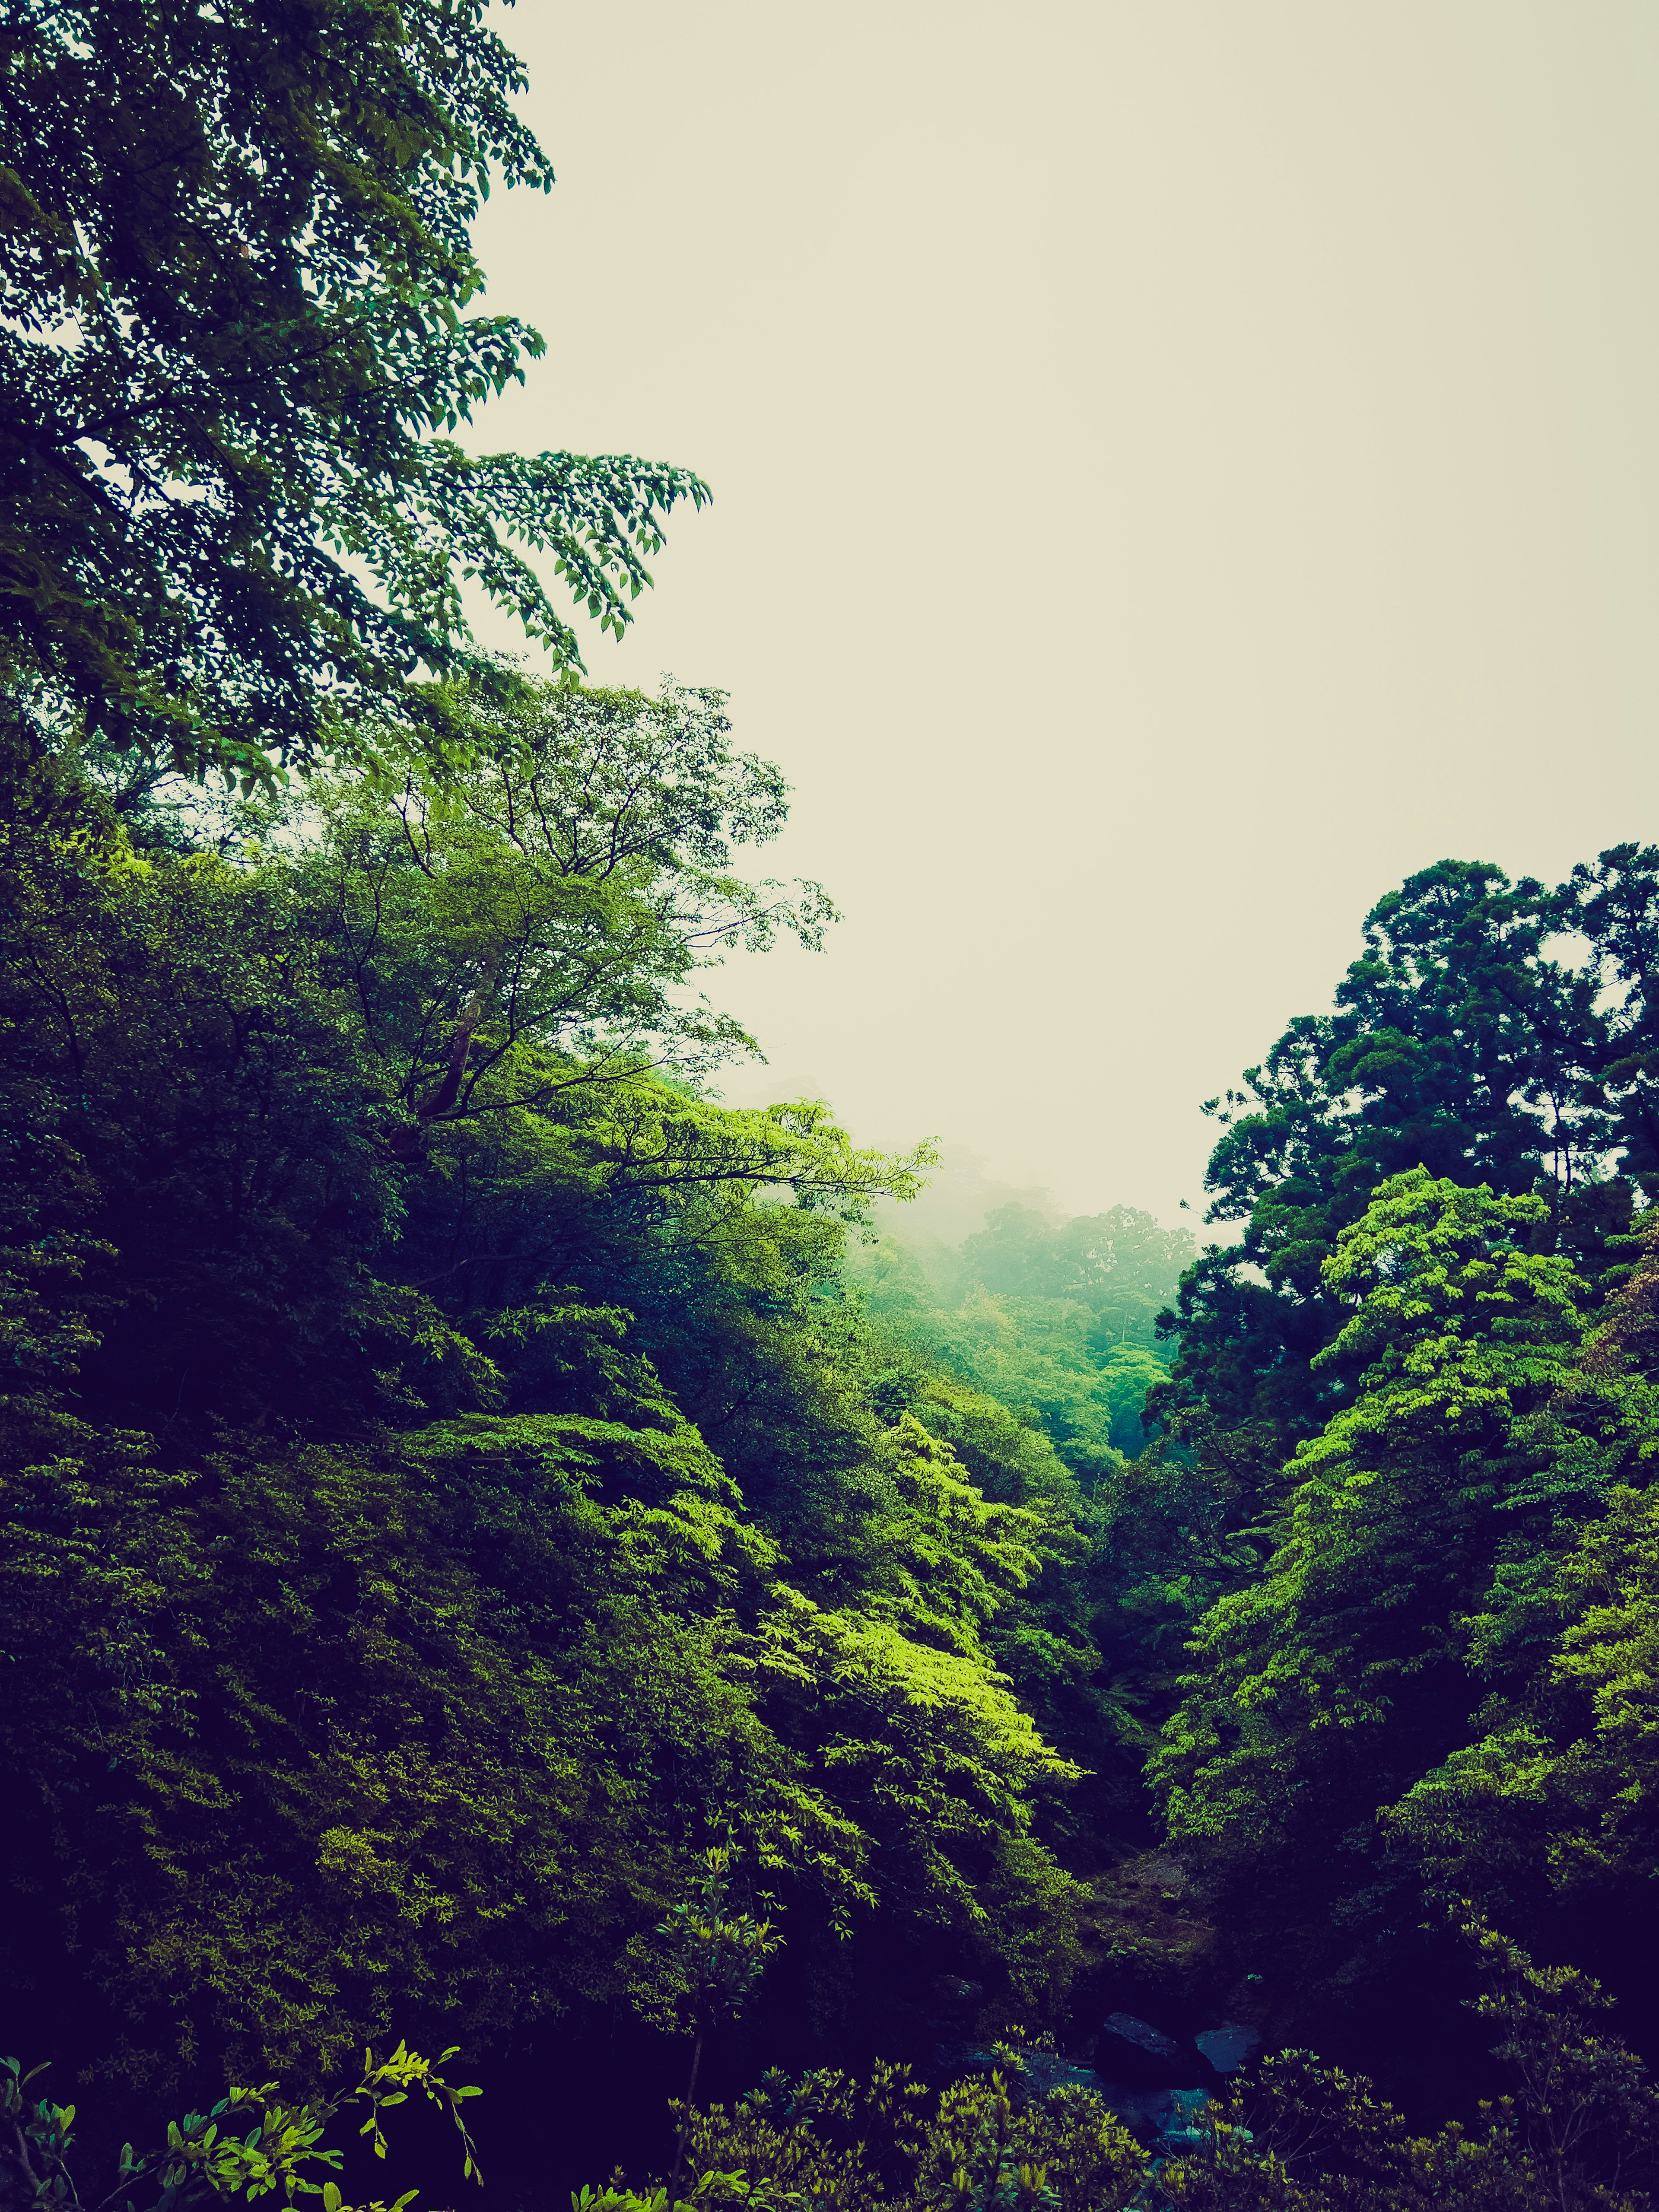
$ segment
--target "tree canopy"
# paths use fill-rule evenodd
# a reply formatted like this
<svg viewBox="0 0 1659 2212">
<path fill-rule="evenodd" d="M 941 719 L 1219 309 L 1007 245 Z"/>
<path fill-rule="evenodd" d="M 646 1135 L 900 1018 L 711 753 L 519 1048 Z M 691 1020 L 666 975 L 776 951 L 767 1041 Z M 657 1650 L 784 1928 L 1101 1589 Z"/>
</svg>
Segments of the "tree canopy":
<svg viewBox="0 0 1659 2212">
<path fill-rule="evenodd" d="M 457 441 L 479 406 L 545 353 L 543 337 L 509 314 L 483 311 L 469 228 L 492 181 L 545 191 L 553 172 L 513 104 L 524 75 L 477 1 L 324 0 L 299 12 L 257 0 L 227 9 L 191 0 L 83 0 L 62 8 L 10 9 L 0 85 L 0 684 L 45 744 L 81 729 L 115 751 L 263 779 L 270 763 L 375 757 L 374 717 L 421 731 L 439 759 L 462 738 L 441 678 L 510 698 L 513 676 L 477 650 L 465 616 L 465 589 L 514 615 L 562 671 L 581 669 L 576 634 L 550 599 L 529 556 L 545 554 L 581 609 L 620 636 L 673 506 L 709 495 L 693 473 L 624 458 L 478 453 Z"/>
<path fill-rule="evenodd" d="M 1364 951 L 1337 987 L 1334 1013 L 1298 1017 L 1237 1087 L 1206 1103 L 1223 1129 L 1206 1171 L 1212 1222 L 1241 1224 L 1237 1243 L 1207 1247 L 1185 1279 L 1166 1327 L 1180 1339 L 1173 1384 L 1157 1401 L 1164 1419 L 1201 1403 L 1228 1421 L 1267 1418 L 1288 1445 L 1318 1425 L 1332 1393 L 1313 1363 L 1342 1324 L 1322 1272 L 1342 1228 L 1358 1218 L 1383 1178 L 1419 1166 L 1461 1183 L 1544 1199 L 1550 1237 L 1564 1239 L 1593 1271 L 1607 1264 L 1606 1243 L 1628 1226 L 1633 1199 L 1653 1191 L 1658 1128 L 1651 1092 L 1653 937 L 1659 922 L 1659 848 L 1613 848 L 1553 890 L 1486 863 L 1440 862 L 1379 901 L 1364 922 Z"/>
</svg>

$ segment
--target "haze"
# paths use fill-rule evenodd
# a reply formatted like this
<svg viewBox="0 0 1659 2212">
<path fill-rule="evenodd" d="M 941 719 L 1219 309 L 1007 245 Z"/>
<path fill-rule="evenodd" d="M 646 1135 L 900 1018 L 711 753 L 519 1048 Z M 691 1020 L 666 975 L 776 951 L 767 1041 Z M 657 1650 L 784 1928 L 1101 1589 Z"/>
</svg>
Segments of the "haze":
<svg viewBox="0 0 1659 2212">
<path fill-rule="evenodd" d="M 793 823 L 768 872 L 823 878 L 846 913 L 825 954 L 733 962 L 719 993 L 760 1035 L 770 1063 L 726 1082 L 729 1099 L 828 1095 L 862 1140 L 897 1146 L 934 1134 L 1073 1212 L 1126 1202 L 1192 1221 L 1211 1133 L 1197 1106 L 1262 1054 L 1290 1014 L 1327 1007 L 1369 905 L 1409 872 L 1450 854 L 1554 878 L 1613 841 L 1653 837 L 1659 258 L 1659 13 L 1650 5 L 1206 5 L 637 4 L 586 11 L 525 0 L 501 25 L 532 76 L 526 109 L 560 173 L 550 199 L 497 194 L 479 231 L 494 307 L 526 314 L 549 337 L 549 359 L 478 425 L 488 444 L 630 453 L 696 467 L 715 489 L 712 510 L 678 520 L 628 641 L 584 639 L 592 681 L 653 685 L 659 670 L 729 690 L 739 741 L 781 761 L 795 788 Z"/>
</svg>

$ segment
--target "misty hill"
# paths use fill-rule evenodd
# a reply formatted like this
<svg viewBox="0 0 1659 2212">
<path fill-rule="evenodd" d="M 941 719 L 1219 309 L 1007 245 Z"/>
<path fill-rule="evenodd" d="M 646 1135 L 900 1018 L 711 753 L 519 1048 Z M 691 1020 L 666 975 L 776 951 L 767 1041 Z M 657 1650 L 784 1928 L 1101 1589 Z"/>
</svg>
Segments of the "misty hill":
<svg viewBox="0 0 1659 2212">
<path fill-rule="evenodd" d="M 854 1248 L 848 1271 L 863 1291 L 867 1311 L 895 1344 L 922 1364 L 941 1366 L 1042 1428 L 1067 1465 L 1084 1474 L 1142 1449 L 1145 1395 L 1167 1375 L 1168 1355 L 1154 1324 L 1175 1298 L 1179 1276 L 1195 1255 L 1189 1233 L 1164 1229 L 1150 1214 L 1126 1206 L 1068 1220 L 1056 1218 L 1041 1191 L 1014 1198 L 946 1153 L 944 1203 L 929 1215 L 930 1188 L 911 1208 L 884 1207 L 884 1232 L 873 1245 Z M 968 1229 L 954 1243 L 927 1231 L 940 1218 Z M 1000 1203 L 973 1210 L 972 1200 L 989 1196 Z M 906 1235 L 912 1212 L 923 1233 Z"/>
</svg>

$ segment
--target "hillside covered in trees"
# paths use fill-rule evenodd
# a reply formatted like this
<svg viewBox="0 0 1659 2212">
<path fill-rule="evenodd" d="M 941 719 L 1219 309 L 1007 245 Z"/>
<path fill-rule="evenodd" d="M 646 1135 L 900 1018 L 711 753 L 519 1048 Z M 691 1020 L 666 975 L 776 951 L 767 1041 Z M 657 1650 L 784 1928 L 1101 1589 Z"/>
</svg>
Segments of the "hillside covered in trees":
<svg viewBox="0 0 1659 2212">
<path fill-rule="evenodd" d="M 591 2204 L 926 2206 L 1639 2207 L 1656 2186 L 1656 1944 L 1659 1382 L 1659 848 L 1620 846 L 1553 886 L 1449 859 L 1380 896 L 1335 992 L 1215 1100 L 1209 1243 L 1125 1207 L 1070 1221 L 1008 1203 L 951 1242 L 904 1227 L 935 1155 L 861 1150 L 821 1099 L 726 1105 L 719 1071 L 758 1048 L 714 989 L 724 950 L 823 942 L 830 896 L 757 872 L 787 813 L 779 769 L 738 746 L 718 690 L 597 689 L 530 556 L 619 631 L 690 473 L 627 458 L 477 456 L 453 438 L 542 343 L 475 298 L 469 227 L 489 173 L 535 188 L 550 173 L 513 107 L 518 70 L 474 6 L 129 10 L 87 1 L 26 26 L 4 78 L 3 726 L 0 726 L 0 1999 L 5 2202 L 166 2208 L 282 2188 L 343 2202 L 318 2147 L 328 2121 L 397 2104 L 431 2191 L 455 2120 L 504 2205 L 595 2184 Z M 514 611 L 551 657 L 535 671 L 477 647 L 462 584 Z"/>
</svg>

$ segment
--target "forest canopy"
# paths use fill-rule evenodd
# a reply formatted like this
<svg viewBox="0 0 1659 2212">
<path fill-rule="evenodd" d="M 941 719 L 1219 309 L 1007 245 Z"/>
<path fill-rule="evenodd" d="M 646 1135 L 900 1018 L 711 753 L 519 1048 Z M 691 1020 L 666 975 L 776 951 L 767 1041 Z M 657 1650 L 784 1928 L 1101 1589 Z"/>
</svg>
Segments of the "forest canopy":
<svg viewBox="0 0 1659 2212">
<path fill-rule="evenodd" d="M 315 776 L 299 793 L 236 799 L 164 778 L 118 811 L 122 769 L 68 756 L 19 766 L 5 822 L 6 1248 L 4 1838 L 7 1984 L 124 2094 L 176 2094 L 205 2067 L 320 2082 L 358 2046 L 413 2029 L 505 2052 L 530 2029 L 575 2053 L 605 2020 L 660 2036 L 678 2016 L 659 1930 L 699 1851 L 734 1850 L 782 1940 L 741 2028 L 753 2052 L 927 2054 L 942 2033 L 1080 2035 L 1112 1996 L 1171 2016 L 1238 2001 L 1281 2038 L 1334 2039 L 1375 2066 L 1404 1978 L 1457 1972 L 1423 1919 L 1457 1897 L 1628 1988 L 1636 1948 L 1610 1940 L 1621 1883 L 1649 1863 L 1644 1738 L 1630 1703 L 1651 1576 L 1644 1488 L 1658 1437 L 1645 1157 L 1607 1108 L 1599 1143 L 1495 1188 L 1479 1144 L 1383 1176 L 1334 1231 L 1312 1294 L 1335 1319 L 1306 1362 L 1300 1435 L 1276 1426 L 1288 1356 L 1273 1351 L 1266 1400 L 1199 1396 L 1194 1377 L 1228 1326 L 1243 1246 L 1206 1250 L 1127 1208 L 1073 1222 L 1007 1205 L 954 1248 L 906 1237 L 895 1214 L 931 1162 L 860 1151 L 818 1101 L 732 1109 L 711 1085 L 753 1040 L 707 995 L 724 945 L 822 937 L 828 900 L 740 866 L 785 818 L 777 770 L 734 747 L 718 693 L 605 694 L 548 684 L 471 702 L 468 769 Z M 1203 1905 L 1170 1925 L 1138 1903 L 1134 1869 L 1161 1847 Z M 1604 1091 L 1629 1114 L 1636 993 L 1591 1037 L 1616 1062 Z M 1646 854 L 1603 860 L 1595 880 L 1653 881 Z M 1224 1213 L 1237 1121 L 1212 1166 Z"/>
<path fill-rule="evenodd" d="M 579 608 L 620 637 L 674 506 L 710 495 L 690 471 L 623 457 L 477 453 L 457 441 L 480 407 L 546 352 L 543 337 L 512 315 L 484 312 L 469 229 L 491 184 L 545 191 L 553 171 L 514 106 L 525 76 L 476 0 L 204 8 L 196 0 L 83 0 L 61 8 L 11 10 L 0 83 L 0 675 L 11 708 L 50 741 L 77 729 L 119 754 L 264 781 L 275 763 L 377 758 L 376 716 L 420 736 L 439 758 L 466 740 L 446 684 L 510 701 L 516 677 L 474 643 L 465 592 L 512 615 L 559 670 L 581 671 L 580 644 L 530 556 L 544 556 Z"/>
</svg>

